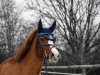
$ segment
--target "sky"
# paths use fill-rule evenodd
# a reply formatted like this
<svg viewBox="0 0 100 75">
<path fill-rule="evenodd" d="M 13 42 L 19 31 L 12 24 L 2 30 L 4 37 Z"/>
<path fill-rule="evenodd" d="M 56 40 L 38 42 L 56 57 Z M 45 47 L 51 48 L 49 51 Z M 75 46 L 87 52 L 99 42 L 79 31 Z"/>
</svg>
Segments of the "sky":
<svg viewBox="0 0 100 75">
<path fill-rule="evenodd" d="M 19 6 L 23 7 L 25 4 L 25 0 L 14 0 L 17 6 Z"/>
<path fill-rule="evenodd" d="M 26 4 L 25 0 L 15 0 L 16 5 L 19 9 L 23 9 L 24 11 L 22 13 L 22 17 L 26 20 L 30 20 L 28 21 L 34 22 L 35 21 L 33 16 L 31 15 L 35 13 L 34 12 L 29 10 L 25 11 L 27 10 L 25 10 Z"/>
</svg>

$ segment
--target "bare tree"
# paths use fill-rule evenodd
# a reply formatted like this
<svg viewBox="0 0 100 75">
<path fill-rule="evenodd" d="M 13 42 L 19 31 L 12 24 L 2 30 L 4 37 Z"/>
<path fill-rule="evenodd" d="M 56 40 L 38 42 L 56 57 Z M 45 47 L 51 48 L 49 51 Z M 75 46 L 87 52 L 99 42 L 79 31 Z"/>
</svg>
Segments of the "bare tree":
<svg viewBox="0 0 100 75">
<path fill-rule="evenodd" d="M 67 61 L 71 64 L 89 64 L 93 61 L 94 57 L 99 50 L 100 48 L 100 40 L 98 36 L 100 35 L 99 30 L 100 32 L 100 22 L 96 23 L 95 22 L 96 17 L 99 15 L 100 11 L 100 0 L 39 0 L 41 1 L 35 0 L 28 0 L 31 2 L 27 2 L 28 9 L 35 10 L 42 15 L 39 16 L 41 16 L 45 19 L 44 17 L 47 17 L 53 19 L 57 19 L 58 26 L 57 29 L 58 30 L 60 35 L 64 38 L 65 42 L 66 53 L 67 57 L 66 61 Z M 85 71 L 84 69 L 83 71 Z M 68 49 L 70 50 L 67 50 Z"/>
<path fill-rule="evenodd" d="M 15 48 L 16 44 L 15 46 L 16 43 L 15 42 L 17 36 L 16 36 L 18 31 L 21 27 L 21 23 L 20 25 L 21 19 L 19 21 L 19 17 L 21 12 L 17 11 L 15 6 L 15 2 L 12 0 L 0 0 L 0 28 L 1 30 L 0 31 L 2 34 L 0 38 L 2 42 L 3 43 L 0 42 L 2 44 L 1 48 L 2 52 L 6 53 L 7 55 L 8 53 L 8 57 L 14 56 L 13 55 L 15 51 L 16 46 Z"/>
</svg>

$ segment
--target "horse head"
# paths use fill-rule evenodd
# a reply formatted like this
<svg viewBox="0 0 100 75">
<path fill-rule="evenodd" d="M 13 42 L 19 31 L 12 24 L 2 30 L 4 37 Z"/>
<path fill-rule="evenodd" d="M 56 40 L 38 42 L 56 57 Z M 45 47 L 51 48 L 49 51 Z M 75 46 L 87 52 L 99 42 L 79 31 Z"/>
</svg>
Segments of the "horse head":
<svg viewBox="0 0 100 75">
<path fill-rule="evenodd" d="M 38 36 L 37 34 L 38 40 L 38 44 L 39 52 L 41 52 L 42 56 L 48 58 L 49 61 L 52 62 L 56 62 L 59 58 L 59 53 L 57 49 L 56 48 L 55 43 L 56 39 L 53 33 L 54 30 L 56 26 L 56 21 L 54 21 L 51 27 L 47 28 L 43 28 L 41 20 L 41 18 L 38 24 Z"/>
</svg>

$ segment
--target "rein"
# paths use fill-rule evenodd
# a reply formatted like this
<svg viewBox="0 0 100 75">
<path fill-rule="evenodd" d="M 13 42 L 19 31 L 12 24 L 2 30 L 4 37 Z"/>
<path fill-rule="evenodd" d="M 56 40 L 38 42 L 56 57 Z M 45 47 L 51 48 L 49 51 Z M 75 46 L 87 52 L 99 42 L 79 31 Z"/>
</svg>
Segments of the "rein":
<svg viewBox="0 0 100 75">
<path fill-rule="evenodd" d="M 44 64 L 46 73 L 44 74 L 47 75 L 48 73 L 48 69 L 47 68 L 48 64 L 47 66 L 47 60 L 46 62 L 47 58 L 45 55 L 44 60 Z"/>
<path fill-rule="evenodd" d="M 42 46 L 48 46 L 46 45 L 41 45 L 37 46 L 42 49 L 39 50 L 41 50 L 43 54 L 42 54 L 44 58 L 44 64 L 46 73 L 44 74 L 47 75 L 48 74 L 47 67 L 47 55 L 43 50 Z"/>
<path fill-rule="evenodd" d="M 48 60 L 47 53 L 43 51 L 45 50 L 41 47 L 43 46 L 50 46 L 52 44 L 45 43 L 41 43 L 39 40 L 40 37 L 44 37 L 50 40 L 56 41 L 54 40 L 56 39 L 53 34 L 49 33 L 40 33 L 37 35 L 38 41 L 37 40 L 38 44 L 38 48 L 40 48 L 40 50 L 41 50 L 43 54 L 42 54 L 44 58 L 44 63 L 46 74 L 45 75 L 49 74 L 48 73 L 47 68 L 47 58 Z M 51 46 L 54 47 L 54 45 Z"/>
<path fill-rule="evenodd" d="M 47 54 L 44 52 L 42 47 L 41 46 L 41 50 L 43 54 L 42 54 L 44 58 L 44 63 L 46 74 L 45 75 L 49 74 L 48 73 L 47 68 Z M 43 46 L 45 45 L 40 45 Z"/>
<path fill-rule="evenodd" d="M 37 38 L 38 38 L 38 48 L 40 48 L 40 50 L 41 50 L 43 54 L 42 54 L 44 58 L 44 64 L 46 73 L 44 74 L 47 75 L 48 74 L 47 67 L 47 55 L 44 51 L 42 47 L 43 46 L 49 46 L 49 44 L 44 44 L 40 43 L 39 39 L 39 35 Z"/>
<path fill-rule="evenodd" d="M 49 44 L 42 44 L 40 42 L 38 43 L 38 47 L 41 48 L 40 50 L 42 51 L 43 54 L 42 54 L 44 58 L 44 66 L 45 66 L 45 71 L 46 71 L 45 75 L 47 75 L 48 74 L 48 71 L 47 71 L 47 54 L 45 53 L 43 49 L 42 46 L 49 46 Z M 39 39 L 39 38 L 38 38 Z M 38 41 L 39 41 L 39 40 Z"/>
</svg>

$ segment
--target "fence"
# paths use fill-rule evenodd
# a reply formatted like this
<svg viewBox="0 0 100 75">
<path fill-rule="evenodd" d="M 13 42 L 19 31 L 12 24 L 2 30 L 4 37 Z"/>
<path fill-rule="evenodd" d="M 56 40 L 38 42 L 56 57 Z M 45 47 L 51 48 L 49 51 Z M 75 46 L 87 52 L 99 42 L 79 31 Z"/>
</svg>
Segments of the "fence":
<svg viewBox="0 0 100 75">
<path fill-rule="evenodd" d="M 97 65 L 94 64 L 92 65 L 79 65 L 67 66 L 48 66 L 48 69 L 56 69 L 56 68 L 61 69 L 64 68 L 62 69 L 67 69 L 71 68 L 69 69 L 81 68 L 100 68 L 100 64 L 95 64 Z M 41 68 L 46 68 L 44 67 L 43 67 Z"/>
<path fill-rule="evenodd" d="M 100 68 L 100 64 L 95 64 L 97 65 L 93 64 L 95 65 L 79 65 L 67 66 L 49 66 L 46 68 L 51 69 L 89 69 L 94 68 L 92 69 L 96 68 Z M 60 75 L 87 75 L 85 74 L 79 74 L 67 73 L 56 72 L 52 72 L 48 71 L 48 74 L 57 75 L 55 74 Z M 41 71 L 42 74 L 46 72 L 45 71 Z M 41 67 L 44 69 L 45 69 L 45 67 Z"/>
<path fill-rule="evenodd" d="M 57 74 L 58 75 L 83 75 L 81 74 L 77 74 L 67 73 L 55 72 L 48 72 L 48 74 L 53 74 L 53 75 Z M 45 71 L 41 71 L 41 73 L 47 73 Z"/>
</svg>

